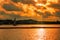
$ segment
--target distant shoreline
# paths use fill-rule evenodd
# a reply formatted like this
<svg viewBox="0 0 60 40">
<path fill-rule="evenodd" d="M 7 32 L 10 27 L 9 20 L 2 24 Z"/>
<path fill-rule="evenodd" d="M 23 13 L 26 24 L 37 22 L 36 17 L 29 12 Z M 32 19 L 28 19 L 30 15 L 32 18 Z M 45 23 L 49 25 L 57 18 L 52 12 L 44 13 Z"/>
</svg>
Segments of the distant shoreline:
<svg viewBox="0 0 60 40">
<path fill-rule="evenodd" d="M 27 25 L 34 24 L 32 25 L 37 24 L 60 24 L 60 21 L 51 21 L 53 22 L 49 21 L 51 22 L 45 21 L 37 21 L 33 20 L 29 19 L 31 20 L 17 20 L 19 21 L 15 20 L 0 20 L 0 25 Z"/>
</svg>

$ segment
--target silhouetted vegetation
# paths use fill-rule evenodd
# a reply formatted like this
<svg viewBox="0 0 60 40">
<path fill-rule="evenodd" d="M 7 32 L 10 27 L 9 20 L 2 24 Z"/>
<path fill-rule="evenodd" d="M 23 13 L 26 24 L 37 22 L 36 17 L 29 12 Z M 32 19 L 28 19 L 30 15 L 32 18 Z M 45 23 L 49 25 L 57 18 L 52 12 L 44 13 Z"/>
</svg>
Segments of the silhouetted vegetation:
<svg viewBox="0 0 60 40">
<path fill-rule="evenodd" d="M 17 20 L 13 19 L 15 20 L 0 20 L 0 25 L 15 25 L 26 24 L 60 24 L 60 21 L 53 22 L 41 21 L 36 21 L 31 19 L 27 20 Z"/>
</svg>

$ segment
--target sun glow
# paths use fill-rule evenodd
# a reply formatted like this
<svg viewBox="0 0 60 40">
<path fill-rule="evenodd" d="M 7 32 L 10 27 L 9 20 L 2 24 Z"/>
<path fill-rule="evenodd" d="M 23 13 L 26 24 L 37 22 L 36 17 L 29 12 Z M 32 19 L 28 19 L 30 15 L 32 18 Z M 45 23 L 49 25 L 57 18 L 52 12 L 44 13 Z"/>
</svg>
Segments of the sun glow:
<svg viewBox="0 0 60 40">
<path fill-rule="evenodd" d="M 44 7 L 46 5 L 39 3 L 41 4 L 36 4 L 36 6 L 40 6 Z"/>
<path fill-rule="evenodd" d="M 45 40 L 45 29 L 42 28 L 37 30 L 37 33 L 40 37 L 36 40 Z"/>
</svg>

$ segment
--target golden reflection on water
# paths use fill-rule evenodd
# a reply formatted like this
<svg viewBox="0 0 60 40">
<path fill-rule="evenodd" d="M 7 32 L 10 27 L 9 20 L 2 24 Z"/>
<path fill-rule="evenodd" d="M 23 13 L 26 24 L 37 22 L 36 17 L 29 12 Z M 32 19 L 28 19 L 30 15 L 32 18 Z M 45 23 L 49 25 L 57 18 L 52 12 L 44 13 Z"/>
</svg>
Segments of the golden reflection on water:
<svg viewBox="0 0 60 40">
<path fill-rule="evenodd" d="M 22 29 L 16 33 L 21 33 L 17 35 L 20 35 L 20 39 L 23 40 L 57 40 L 58 38 L 59 33 L 58 35 L 58 29 L 52 28 L 53 29 L 49 28 L 44 28 L 46 29 L 42 28 L 37 28 L 39 29 Z"/>
<path fill-rule="evenodd" d="M 31 29 L 25 30 L 28 32 L 25 32 L 29 34 L 26 35 L 28 40 L 56 40 L 58 35 L 58 29 L 51 29 L 45 28 L 47 29 L 42 28 L 38 29 Z"/>
<path fill-rule="evenodd" d="M 45 34 L 45 29 L 41 28 L 42 29 L 37 30 L 37 33 L 40 37 L 39 36 L 37 40 L 45 40 L 44 36 Z"/>
<path fill-rule="evenodd" d="M 38 28 L 36 29 L 0 29 L 0 39 L 3 40 L 58 40 L 56 39 L 60 40 L 58 39 L 59 37 L 57 36 L 60 36 L 59 32 L 58 34 L 59 30 L 58 32 L 59 29 L 53 28 Z"/>
<path fill-rule="evenodd" d="M 38 35 L 36 40 L 56 40 L 58 35 L 58 30 L 56 29 L 50 29 L 46 28 L 48 29 L 40 28 L 42 29 L 37 29 L 36 32 L 37 36 Z"/>
</svg>

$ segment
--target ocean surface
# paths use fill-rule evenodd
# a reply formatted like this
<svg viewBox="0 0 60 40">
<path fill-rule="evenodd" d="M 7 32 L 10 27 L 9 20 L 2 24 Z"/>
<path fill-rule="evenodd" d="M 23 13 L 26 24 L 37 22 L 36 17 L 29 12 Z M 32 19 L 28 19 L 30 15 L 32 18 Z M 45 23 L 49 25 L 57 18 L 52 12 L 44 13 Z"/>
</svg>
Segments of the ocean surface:
<svg viewBox="0 0 60 40">
<path fill-rule="evenodd" d="M 36 24 L 35 27 L 40 27 L 42 28 L 31 28 L 27 29 L 29 28 L 21 28 L 17 29 L 19 28 L 15 29 L 11 29 L 13 28 L 7 29 L 0 29 L 0 40 L 60 40 L 60 28 L 54 28 L 55 27 L 59 27 L 60 25 L 54 25 L 56 26 L 52 25 L 43 25 L 45 26 L 41 25 L 40 26 L 38 25 L 36 26 Z M 34 27 L 34 26 L 30 25 L 31 26 L 27 25 L 24 26 L 20 25 L 22 26 L 18 25 L 20 26 L 13 26 L 11 27 L 17 27 L 21 26 L 19 27 Z M 6 25 L 2 25 L 4 26 L 0 26 L 1 27 L 10 27 L 11 25 L 10 26 Z M 54 27 L 52 28 L 43 28 L 44 27 L 51 27 L 49 26 Z"/>
</svg>

